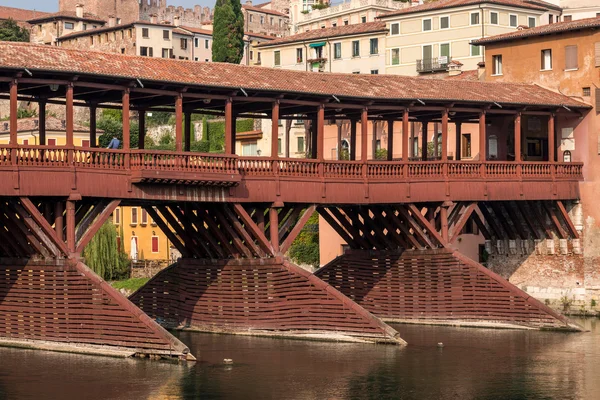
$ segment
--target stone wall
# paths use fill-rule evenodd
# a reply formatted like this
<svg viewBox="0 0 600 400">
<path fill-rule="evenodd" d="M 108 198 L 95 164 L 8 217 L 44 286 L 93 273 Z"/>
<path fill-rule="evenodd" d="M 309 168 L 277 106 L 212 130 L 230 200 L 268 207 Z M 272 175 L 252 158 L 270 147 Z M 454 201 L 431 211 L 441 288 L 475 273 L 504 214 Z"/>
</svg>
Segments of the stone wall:
<svg viewBox="0 0 600 400">
<path fill-rule="evenodd" d="M 115 15 L 121 19 L 122 24 L 136 21 L 140 19 L 140 6 L 138 2 L 140 0 L 59 0 L 59 11 L 75 11 L 76 4 L 83 4 L 85 12 L 89 12 L 95 14 L 108 21 L 110 15 Z M 160 0 L 164 3 L 167 0 Z"/>
<path fill-rule="evenodd" d="M 61 41 L 61 47 L 80 50 L 93 50 L 112 53 L 132 55 L 137 55 L 136 42 L 136 28 L 128 28 L 126 29 L 107 32 L 92 36 L 83 36 Z M 99 36 L 101 36 L 101 40 L 99 40 Z"/>
</svg>

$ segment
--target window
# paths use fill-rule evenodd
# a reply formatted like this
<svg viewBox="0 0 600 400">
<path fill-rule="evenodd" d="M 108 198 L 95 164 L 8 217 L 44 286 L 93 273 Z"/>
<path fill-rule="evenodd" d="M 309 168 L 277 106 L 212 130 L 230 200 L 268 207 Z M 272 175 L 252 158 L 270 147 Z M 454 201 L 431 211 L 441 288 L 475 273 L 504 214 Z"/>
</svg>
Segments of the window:
<svg viewBox="0 0 600 400">
<path fill-rule="evenodd" d="M 361 16 L 361 23 L 366 23 L 367 21 L 367 17 L 365 16 Z"/>
<path fill-rule="evenodd" d="M 114 211 L 113 220 L 115 225 L 119 225 L 121 223 L 120 212 L 121 211 L 120 208 L 116 208 Z"/>
<path fill-rule="evenodd" d="M 28 145 L 29 144 L 29 140 L 28 139 L 24 139 L 22 143 L 24 145 Z"/>
<path fill-rule="evenodd" d="M 163 48 L 162 51 L 162 58 L 170 58 L 170 49 Z"/>
<path fill-rule="evenodd" d="M 70 30 L 74 29 L 74 23 L 70 22 L 65 22 L 64 25 L 64 29 L 66 29 Z"/>
<path fill-rule="evenodd" d="M 551 49 L 541 50 L 541 70 L 552 70 L 552 53 Z"/>
<path fill-rule="evenodd" d="M 534 17 L 528 17 L 528 27 L 530 28 L 534 28 L 536 25 L 536 18 Z"/>
<path fill-rule="evenodd" d="M 295 61 L 298 63 L 302 63 L 303 61 L 303 49 L 301 48 L 297 48 L 296 51 L 297 60 Z"/>
<path fill-rule="evenodd" d="M 94 37 L 92 36 L 90 36 L 90 45 L 93 45 L 94 43 Z"/>
<path fill-rule="evenodd" d="M 282 154 L 282 139 L 280 138 L 278 138 L 278 154 Z"/>
<path fill-rule="evenodd" d="M 353 71 L 352 74 L 360 74 L 360 71 Z"/>
<path fill-rule="evenodd" d="M 246 143 L 242 144 L 242 156 L 257 156 L 257 143 L 255 142 L 248 142 L 250 143 Z"/>
<path fill-rule="evenodd" d="M 371 55 L 375 55 L 378 54 L 378 40 L 377 38 L 374 38 L 370 39 L 370 53 Z"/>
<path fill-rule="evenodd" d="M 432 29 L 432 20 L 430 19 L 424 19 L 422 22 L 422 30 L 425 31 L 431 31 Z"/>
<path fill-rule="evenodd" d="M 274 18 L 272 17 L 270 17 L 270 25 L 274 25 Z"/>
<path fill-rule="evenodd" d="M 159 251 L 159 237 L 157 236 L 152 236 L 151 239 L 151 249 L 152 253 L 158 253 Z"/>
<path fill-rule="evenodd" d="M 461 143 L 461 157 L 470 158 L 471 156 L 471 134 L 462 134 Z"/>
<path fill-rule="evenodd" d="M 509 16 L 509 23 L 510 27 L 517 27 L 518 25 L 518 19 L 517 15 L 511 14 Z"/>
<path fill-rule="evenodd" d="M 494 55 L 492 58 L 492 74 L 495 75 L 502 75 L 502 55 Z"/>
<path fill-rule="evenodd" d="M 205 49 L 209 49 L 209 39 L 205 39 L 204 43 L 204 47 Z"/>
<path fill-rule="evenodd" d="M 188 43 L 186 38 L 181 38 L 180 41 L 180 45 L 181 49 L 186 50 L 187 48 L 187 43 Z"/>
<path fill-rule="evenodd" d="M 448 29 L 449 27 L 449 17 L 447 16 L 443 17 L 440 17 L 440 29 Z"/>
<path fill-rule="evenodd" d="M 355 57 L 359 57 L 360 55 L 360 43 L 358 40 L 352 42 L 352 56 Z"/>
<path fill-rule="evenodd" d="M 342 55 L 341 50 L 341 43 L 334 43 L 334 58 L 337 59 L 341 59 Z"/>
<path fill-rule="evenodd" d="M 570 15 L 567 15 L 563 16 L 563 21 L 566 22 L 571 22 L 572 20 L 572 16 Z"/>
<path fill-rule="evenodd" d="M 280 27 L 282 27 L 282 21 L 281 17 L 278 21 L 279 28 Z"/>
<path fill-rule="evenodd" d="M 149 47 L 140 47 L 140 56 L 147 56 L 149 55 L 148 48 Z"/>
<path fill-rule="evenodd" d="M 571 45 L 565 47 L 565 59 L 566 63 L 565 68 L 567 70 L 573 70 L 578 68 L 578 54 L 577 45 Z"/>
<path fill-rule="evenodd" d="M 83 139 L 81 143 L 81 147 L 85 148 L 89 148 L 90 146 L 90 140 Z"/>
<path fill-rule="evenodd" d="M 373 69 L 375 70 L 371 70 L 370 73 L 373 74 L 378 74 L 378 69 Z"/>
<path fill-rule="evenodd" d="M 396 48 L 391 50 L 391 65 L 399 65 L 400 63 L 400 52 L 399 48 Z"/>
<path fill-rule="evenodd" d="M 498 25 L 498 13 L 496 12 L 490 12 L 490 24 Z"/>
<path fill-rule="evenodd" d="M 480 16 L 479 12 L 475 12 L 470 14 L 470 24 L 473 25 L 479 25 L 480 23 Z"/>
<path fill-rule="evenodd" d="M 549 16 L 549 24 L 553 24 L 554 22 L 554 17 L 551 13 Z"/>
<path fill-rule="evenodd" d="M 330 25 L 333 27 L 337 27 L 337 23 L 334 22 Z"/>
<path fill-rule="evenodd" d="M 589 87 L 584 87 L 582 90 L 584 98 L 585 97 L 590 97 L 591 95 L 591 88 Z"/>
<path fill-rule="evenodd" d="M 260 19 L 260 24 L 263 25 L 264 23 L 264 16 L 261 16 Z"/>
<path fill-rule="evenodd" d="M 42 27 L 41 23 L 39 26 L 38 24 L 38 28 L 39 32 L 42 32 L 43 27 Z"/>
<path fill-rule="evenodd" d="M 145 225 L 144 226 L 148 224 L 148 214 L 146 210 L 144 209 L 142 209 L 141 214 L 141 225 Z"/>
<path fill-rule="evenodd" d="M 194 47 L 197 48 L 199 47 L 199 40 L 198 38 L 194 38 Z"/>
<path fill-rule="evenodd" d="M 56 146 L 56 139 L 47 139 L 47 145 L 50 146 Z"/>
<path fill-rule="evenodd" d="M 303 136 L 299 136 L 298 138 L 297 136 L 297 152 L 300 153 L 304 153 L 305 151 L 305 142 L 304 144 L 305 139 Z"/>
<path fill-rule="evenodd" d="M 170 32 L 167 30 L 163 30 L 163 39 L 168 40 L 170 39 Z"/>
<path fill-rule="evenodd" d="M 85 23 L 83 23 L 83 30 L 87 30 L 87 24 Z"/>
<path fill-rule="evenodd" d="M 481 54 L 481 47 L 479 46 L 474 45 L 470 45 L 470 55 L 473 56 L 480 56 Z"/>
<path fill-rule="evenodd" d="M 250 14 L 249 17 L 249 22 L 253 22 L 253 14 Z"/>
<path fill-rule="evenodd" d="M 149 38 L 149 29 L 147 28 L 142 28 L 142 37 L 145 38 Z"/>
<path fill-rule="evenodd" d="M 261 62 L 261 52 L 257 52 L 257 64 L 260 64 Z"/>
<path fill-rule="evenodd" d="M 274 65 L 276 66 L 280 66 L 281 62 L 280 55 L 280 51 L 275 51 L 274 54 Z"/>
<path fill-rule="evenodd" d="M 440 58 L 444 58 L 445 56 L 446 62 L 446 63 L 449 62 L 450 52 L 450 44 L 448 43 L 442 43 L 444 44 L 440 44 Z M 440 59 L 440 63 L 444 63 L 442 59 Z"/>
<path fill-rule="evenodd" d="M 393 23 L 392 25 L 391 23 L 390 29 L 391 35 L 398 35 L 399 33 L 399 23 Z"/>
<path fill-rule="evenodd" d="M 343 23 L 344 25 L 348 25 L 349 23 L 349 21 L 348 20 L 344 20 Z"/>
<path fill-rule="evenodd" d="M 253 53 L 252 49 L 249 53 L 249 59 L 252 60 L 253 60 Z"/>
<path fill-rule="evenodd" d="M 137 225 L 138 223 L 138 208 L 136 207 L 132 207 L 131 210 L 131 220 L 130 225 Z"/>
</svg>

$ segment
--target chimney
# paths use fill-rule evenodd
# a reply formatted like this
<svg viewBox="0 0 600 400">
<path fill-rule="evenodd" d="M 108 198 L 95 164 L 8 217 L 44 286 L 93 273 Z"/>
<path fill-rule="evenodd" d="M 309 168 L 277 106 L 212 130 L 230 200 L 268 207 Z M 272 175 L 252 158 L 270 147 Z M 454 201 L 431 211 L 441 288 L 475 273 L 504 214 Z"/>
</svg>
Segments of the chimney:
<svg viewBox="0 0 600 400">
<path fill-rule="evenodd" d="M 151 14 L 150 22 L 153 24 L 157 24 L 158 22 L 158 15 L 156 14 Z"/>
<path fill-rule="evenodd" d="M 483 60 L 476 65 L 478 66 L 477 75 L 479 81 L 484 81 L 485 79 L 485 71 L 486 73 L 485 63 Z"/>
<path fill-rule="evenodd" d="M 245 4 L 248 6 L 252 6 L 252 0 L 247 0 Z"/>
<path fill-rule="evenodd" d="M 461 62 L 454 60 L 455 61 L 451 61 L 448 65 L 448 70 L 449 76 L 456 76 L 462 74 L 462 68 L 463 64 Z"/>
<path fill-rule="evenodd" d="M 180 18 L 181 20 L 180 16 L 176 15 L 173 19 L 173 23 L 175 27 L 179 27 L 180 25 Z"/>
<path fill-rule="evenodd" d="M 109 19 L 108 24 L 109 27 L 115 27 L 116 25 L 116 16 L 114 15 L 109 15 Z"/>
<path fill-rule="evenodd" d="M 76 9 L 76 16 L 79 18 L 83 18 L 84 14 L 84 5 L 80 3 L 78 5 L 77 3 L 75 7 Z"/>
</svg>

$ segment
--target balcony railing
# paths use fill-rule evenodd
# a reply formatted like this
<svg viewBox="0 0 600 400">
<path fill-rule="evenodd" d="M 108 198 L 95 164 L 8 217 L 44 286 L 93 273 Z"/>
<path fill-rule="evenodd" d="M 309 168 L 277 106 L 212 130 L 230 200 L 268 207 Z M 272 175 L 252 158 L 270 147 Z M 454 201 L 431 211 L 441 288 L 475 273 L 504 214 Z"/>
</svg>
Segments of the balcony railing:
<svg viewBox="0 0 600 400">
<path fill-rule="evenodd" d="M 440 72 L 448 70 L 448 66 L 453 59 L 450 57 L 440 57 L 436 58 L 417 60 L 417 72 L 421 73 L 434 72 Z"/>
<path fill-rule="evenodd" d="M 325 71 L 325 67 L 327 60 L 326 58 L 314 58 L 316 59 L 312 59 L 306 60 L 310 67 L 310 70 L 314 72 L 323 72 Z"/>
</svg>

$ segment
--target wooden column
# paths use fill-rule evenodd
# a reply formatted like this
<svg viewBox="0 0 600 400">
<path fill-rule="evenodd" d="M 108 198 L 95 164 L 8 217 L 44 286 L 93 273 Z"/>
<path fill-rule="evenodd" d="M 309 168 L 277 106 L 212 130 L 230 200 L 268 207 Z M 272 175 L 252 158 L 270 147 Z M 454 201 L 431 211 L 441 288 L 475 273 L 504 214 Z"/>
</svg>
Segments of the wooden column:
<svg viewBox="0 0 600 400">
<path fill-rule="evenodd" d="M 191 123 L 192 112 L 188 111 L 184 113 L 184 119 L 185 119 L 184 123 L 185 127 L 184 136 L 185 143 L 184 147 L 184 151 L 189 152 L 191 149 L 191 127 L 192 121 Z"/>
<path fill-rule="evenodd" d="M 448 221 L 448 207 L 452 204 L 448 202 L 444 202 L 440 208 L 441 231 L 441 235 L 445 242 L 449 242 Z"/>
<path fill-rule="evenodd" d="M 54 223 L 55 227 L 55 231 L 58 237 L 62 240 L 64 240 L 63 230 L 64 226 L 64 221 L 63 212 L 64 214 L 63 204 L 60 200 L 55 203 L 55 211 L 54 216 L 55 218 Z"/>
<path fill-rule="evenodd" d="M 183 99 L 182 94 L 178 94 L 175 98 L 175 130 L 176 152 L 182 152 L 183 148 Z"/>
<path fill-rule="evenodd" d="M 436 121 L 434 124 L 432 140 L 433 144 L 434 153 L 434 157 L 437 159 L 440 155 L 438 151 L 439 147 L 438 134 L 438 124 Z"/>
<path fill-rule="evenodd" d="M 66 90 L 66 147 L 73 147 L 74 143 L 73 139 L 74 123 L 73 119 L 74 117 L 73 92 L 73 83 L 68 83 Z"/>
<path fill-rule="evenodd" d="M 486 161 L 486 112 L 482 110 L 480 113 L 479 122 L 479 159 L 482 163 Z"/>
<path fill-rule="evenodd" d="M 549 162 L 555 162 L 556 160 L 555 156 L 556 152 L 556 148 L 555 127 L 555 116 L 553 113 L 548 116 L 548 158 Z"/>
<path fill-rule="evenodd" d="M 448 160 L 448 126 L 449 110 L 444 108 L 442 115 L 442 132 L 441 155 L 441 160 L 444 162 Z"/>
<path fill-rule="evenodd" d="M 455 137 L 456 142 L 455 147 L 455 159 L 459 161 L 462 157 L 461 151 L 462 149 L 461 145 L 462 139 L 462 122 L 455 122 L 455 128 L 456 132 Z"/>
<path fill-rule="evenodd" d="M 74 253 L 76 248 L 75 231 L 76 226 L 75 215 L 75 202 L 67 200 L 66 205 L 66 237 L 67 247 L 70 253 Z"/>
<path fill-rule="evenodd" d="M 421 140 L 422 154 L 422 161 L 427 161 L 428 159 L 428 149 L 427 151 L 428 143 L 428 121 L 423 121 L 422 124 L 422 136 Z"/>
<path fill-rule="evenodd" d="M 97 108 L 96 104 L 92 103 L 89 108 L 90 115 L 89 119 L 90 123 L 90 147 L 93 148 L 99 147 L 97 145 Z M 140 136 L 141 138 L 142 126 L 140 123 Z M 144 147 L 139 147 L 142 148 Z"/>
<path fill-rule="evenodd" d="M 18 144 L 18 130 L 17 126 L 18 120 L 18 83 L 16 79 L 10 82 L 10 102 L 9 106 L 10 130 L 10 145 L 14 146 Z"/>
<path fill-rule="evenodd" d="M 138 147 L 139 149 L 143 149 L 145 148 L 146 126 L 146 111 L 144 110 L 139 110 L 138 112 L 139 134 L 139 140 Z"/>
<path fill-rule="evenodd" d="M 374 160 L 376 159 L 377 145 L 377 133 L 378 125 L 376 120 L 372 121 L 372 154 L 371 158 Z"/>
<path fill-rule="evenodd" d="M 368 157 L 368 111 L 365 107 L 361 113 L 361 161 L 366 164 Z"/>
<path fill-rule="evenodd" d="M 514 139 L 515 161 L 517 163 L 522 161 L 521 156 L 522 152 L 521 147 L 521 113 L 517 113 L 514 118 Z"/>
<path fill-rule="evenodd" d="M 356 159 L 357 129 L 357 121 L 355 120 L 350 120 L 351 129 L 350 136 L 350 150 L 349 159 L 355 161 Z"/>
<path fill-rule="evenodd" d="M 46 106 L 47 104 L 45 100 L 39 100 L 39 118 L 38 122 L 39 140 L 39 144 L 45 146 L 47 142 L 46 137 Z M 91 128 L 91 120 L 90 122 L 90 130 Z"/>
<path fill-rule="evenodd" d="M 311 119 L 311 124 L 310 128 L 311 136 L 310 134 L 311 140 L 310 158 L 312 159 L 316 159 L 317 157 L 318 138 L 317 133 L 317 119 L 318 119 L 315 115 L 315 117 Z"/>
<path fill-rule="evenodd" d="M 232 118 L 231 122 L 232 126 L 231 128 L 232 132 L 231 134 L 232 138 L 232 154 L 234 155 L 236 154 L 237 134 L 237 115 L 234 111 L 232 114 Z"/>
<path fill-rule="evenodd" d="M 342 122 L 339 120 L 336 121 L 337 129 L 337 160 L 341 160 L 342 139 Z"/>
<path fill-rule="evenodd" d="M 285 139 L 285 158 L 289 158 L 290 156 L 290 135 L 291 125 L 293 122 L 290 118 L 286 120 Z"/>
<path fill-rule="evenodd" d="M 410 157 L 409 138 L 409 110 L 405 109 L 402 119 L 402 157 L 404 162 L 408 162 Z"/>
<path fill-rule="evenodd" d="M 225 154 L 230 155 L 235 154 L 235 142 L 233 130 L 233 120 L 232 99 L 228 98 L 225 103 Z M 203 132 L 203 136 L 207 134 L 207 132 Z"/>
<path fill-rule="evenodd" d="M 394 136 L 394 131 L 393 129 L 394 125 L 394 121 L 395 120 L 391 119 L 387 121 L 388 132 L 387 151 L 387 160 L 392 162 L 393 158 L 393 154 Z"/>
<path fill-rule="evenodd" d="M 270 234 L 270 240 L 273 247 L 274 252 L 277 253 L 279 252 L 279 225 L 278 212 L 276 208 L 272 207 L 269 210 L 270 230 L 269 228 Z"/>
<path fill-rule="evenodd" d="M 272 139 L 271 148 L 271 158 L 278 158 L 279 154 L 278 148 L 279 130 L 279 115 L 280 105 L 279 101 L 275 101 L 272 105 L 272 113 L 271 117 L 272 125 L 272 134 L 271 141 Z"/>
<path fill-rule="evenodd" d="M 325 113 L 325 109 L 323 104 L 321 104 L 318 109 L 317 115 L 316 138 L 317 138 L 316 157 L 319 161 L 324 161 L 324 135 Z"/>
</svg>

